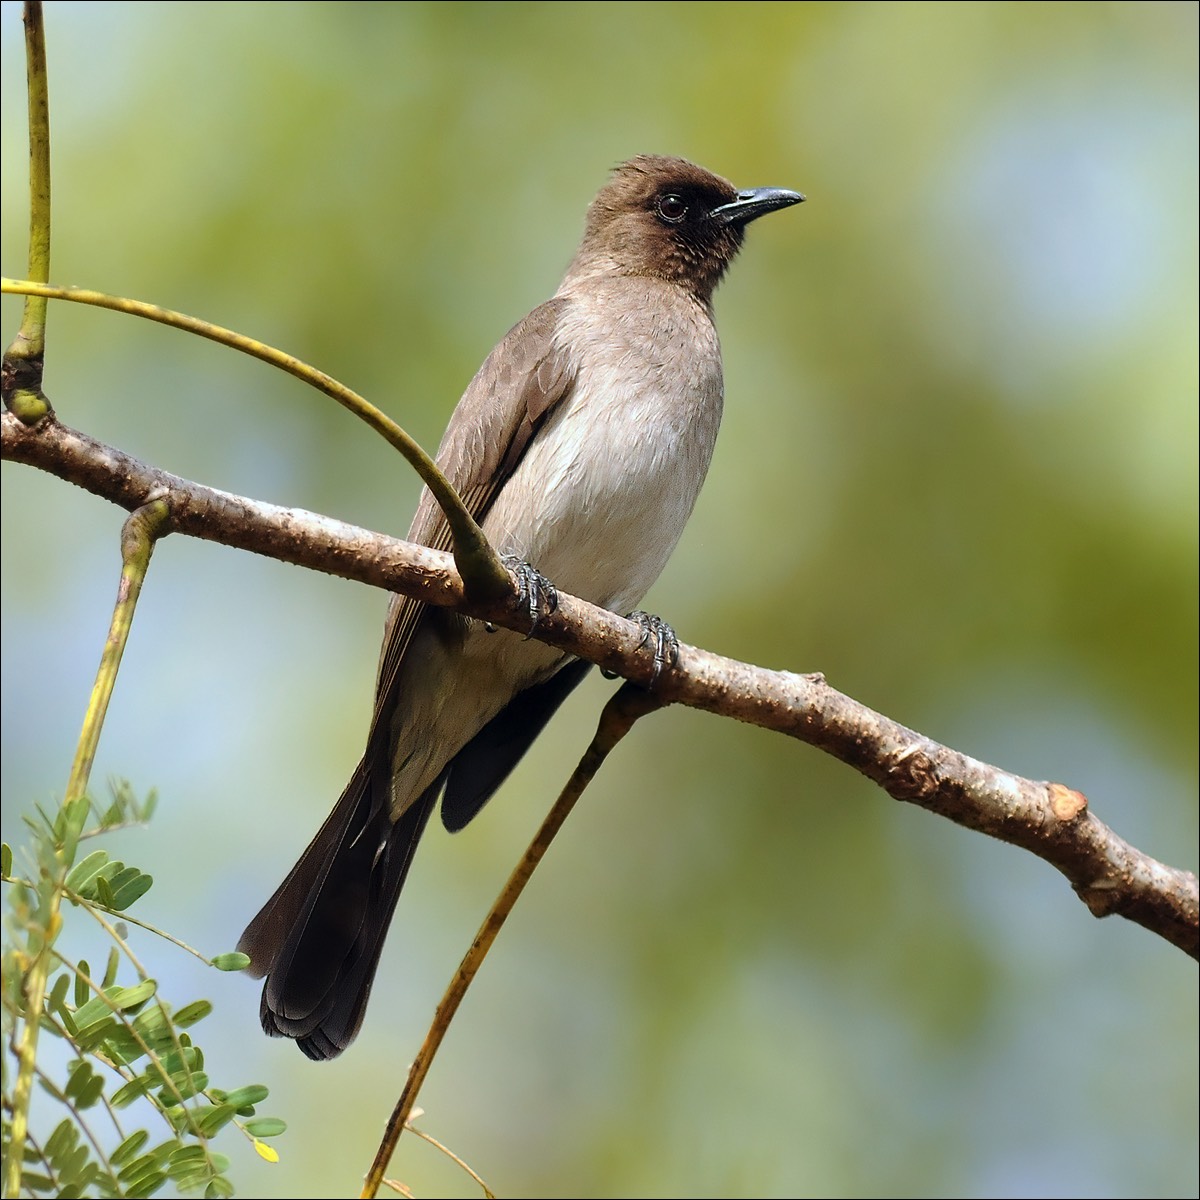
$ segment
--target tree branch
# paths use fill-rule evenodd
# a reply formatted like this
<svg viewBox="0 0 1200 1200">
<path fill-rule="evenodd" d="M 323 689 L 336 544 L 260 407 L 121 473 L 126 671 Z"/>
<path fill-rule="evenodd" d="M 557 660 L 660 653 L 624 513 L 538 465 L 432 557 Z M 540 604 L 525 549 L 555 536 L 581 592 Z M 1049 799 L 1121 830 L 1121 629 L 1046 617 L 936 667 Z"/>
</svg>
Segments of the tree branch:
<svg viewBox="0 0 1200 1200">
<path fill-rule="evenodd" d="M 945 747 L 878 714 L 828 686 L 822 676 L 767 670 L 681 644 L 678 664 L 655 685 L 659 697 L 793 736 L 838 758 L 880 785 L 893 798 L 913 803 L 967 827 L 1026 849 L 1058 868 L 1095 916 L 1118 914 L 1156 933 L 1195 959 L 1200 959 L 1200 894 L 1196 874 L 1167 866 L 1131 847 L 1090 812 L 1084 795 L 1063 785 L 1023 779 Z M 154 468 L 47 417 L 29 428 L 5 411 L 0 428 L 2 458 L 35 466 L 131 511 L 165 493 L 172 530 L 418 598 L 524 633 L 529 619 L 514 593 L 489 602 L 468 601 L 450 556 L 308 512 L 274 506 L 202 486 Z M 654 658 L 637 624 L 562 593 L 556 611 L 540 622 L 535 637 L 636 682 L 650 683 Z"/>
</svg>

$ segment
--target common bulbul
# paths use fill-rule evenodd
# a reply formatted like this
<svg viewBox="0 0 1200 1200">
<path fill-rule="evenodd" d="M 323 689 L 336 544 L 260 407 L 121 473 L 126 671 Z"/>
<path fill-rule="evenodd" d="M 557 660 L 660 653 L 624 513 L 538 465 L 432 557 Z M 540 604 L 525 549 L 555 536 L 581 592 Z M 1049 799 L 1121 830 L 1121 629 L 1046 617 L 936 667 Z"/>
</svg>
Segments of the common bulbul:
<svg viewBox="0 0 1200 1200">
<path fill-rule="evenodd" d="M 636 606 L 661 572 L 682 533 L 708 469 L 723 410 L 722 360 L 712 312 L 712 293 L 741 245 L 748 222 L 804 199 L 794 191 L 771 188 L 738 191 L 730 182 L 681 158 L 643 155 L 618 166 L 589 207 L 582 241 L 556 294 L 514 326 L 483 363 L 452 415 L 436 460 L 498 552 L 530 564 L 564 591 L 624 615 Z M 440 796 L 443 825 L 459 831 L 482 809 L 590 666 L 545 644 L 397 595 L 390 601 L 366 751 L 328 819 L 239 942 L 254 976 L 265 978 L 259 1015 L 268 1035 L 291 1037 L 311 1059 L 331 1059 L 347 1047 L 361 1025 L 386 933 L 416 846 Z M 447 522 L 426 489 L 408 534 L 409 541 L 449 549 Z"/>
</svg>

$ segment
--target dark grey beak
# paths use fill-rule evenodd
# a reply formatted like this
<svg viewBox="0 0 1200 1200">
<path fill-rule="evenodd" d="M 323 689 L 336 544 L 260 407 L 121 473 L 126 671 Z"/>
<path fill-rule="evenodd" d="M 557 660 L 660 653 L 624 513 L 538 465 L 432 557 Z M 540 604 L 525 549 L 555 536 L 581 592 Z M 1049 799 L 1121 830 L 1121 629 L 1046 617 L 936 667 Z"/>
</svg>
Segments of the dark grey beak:
<svg viewBox="0 0 1200 1200">
<path fill-rule="evenodd" d="M 759 188 L 740 191 L 736 200 L 712 210 L 710 216 L 721 223 L 731 225 L 743 225 L 765 214 L 802 202 L 806 198 L 801 194 L 791 190 L 776 188 Z"/>
</svg>

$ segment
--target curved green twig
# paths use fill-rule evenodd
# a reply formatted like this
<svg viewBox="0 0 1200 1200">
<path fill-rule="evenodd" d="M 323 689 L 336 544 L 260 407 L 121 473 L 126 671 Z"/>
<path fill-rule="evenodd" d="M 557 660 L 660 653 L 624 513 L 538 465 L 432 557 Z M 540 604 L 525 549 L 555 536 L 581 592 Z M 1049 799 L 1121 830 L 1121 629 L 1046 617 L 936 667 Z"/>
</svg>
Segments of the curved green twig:
<svg viewBox="0 0 1200 1200">
<path fill-rule="evenodd" d="M 323 392 L 368 424 L 405 457 L 429 489 L 445 515 L 453 536 L 453 551 L 457 568 L 469 593 L 483 600 L 501 597 L 511 590 L 510 576 L 456 492 L 428 454 L 400 426 L 364 398 L 325 373 L 284 352 L 253 339 L 194 317 L 147 303 L 80 288 L 58 287 L 29 280 L 0 279 L 0 290 L 7 293 L 41 296 L 87 304 L 133 315 L 193 333 L 242 352 L 281 369 Z"/>
</svg>

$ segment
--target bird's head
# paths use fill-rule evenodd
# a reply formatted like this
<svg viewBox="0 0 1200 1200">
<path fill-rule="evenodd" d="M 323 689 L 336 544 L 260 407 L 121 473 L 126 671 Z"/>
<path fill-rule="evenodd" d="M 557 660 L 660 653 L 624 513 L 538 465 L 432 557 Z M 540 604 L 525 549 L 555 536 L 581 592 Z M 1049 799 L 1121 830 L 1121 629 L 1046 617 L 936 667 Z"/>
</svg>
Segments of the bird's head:
<svg viewBox="0 0 1200 1200">
<path fill-rule="evenodd" d="M 571 268 L 569 279 L 604 274 L 658 277 L 680 284 L 706 303 L 743 242 L 746 224 L 758 217 L 804 200 L 798 192 L 775 188 L 738 190 L 727 180 L 681 158 L 642 154 L 618 166 L 589 207 L 584 237 Z"/>
</svg>

